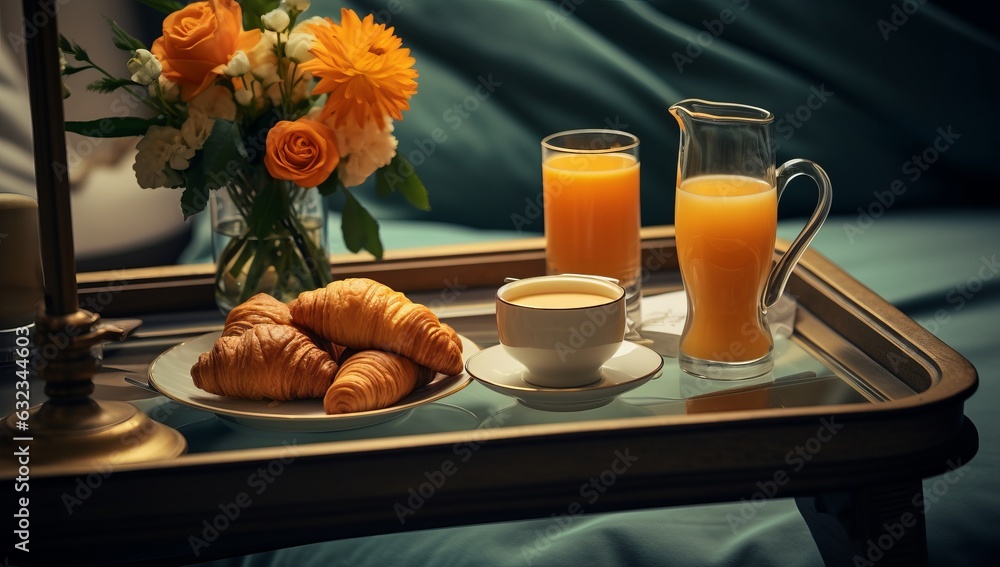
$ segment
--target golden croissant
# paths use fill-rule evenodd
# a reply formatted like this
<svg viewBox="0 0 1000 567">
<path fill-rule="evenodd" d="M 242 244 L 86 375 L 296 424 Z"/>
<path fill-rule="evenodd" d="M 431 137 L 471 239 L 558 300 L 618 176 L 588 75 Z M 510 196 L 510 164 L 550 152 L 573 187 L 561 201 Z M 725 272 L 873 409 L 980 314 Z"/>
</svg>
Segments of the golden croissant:
<svg viewBox="0 0 1000 567">
<path fill-rule="evenodd" d="M 405 357 L 392 353 L 374 350 L 365 350 L 356 353 L 343 361 L 333 383 L 326 392 L 324 399 L 324 409 L 327 414 L 340 414 L 367 411 L 385 408 L 394 404 L 415 390 L 429 383 L 435 374 L 432 370 L 418 365 Z"/>
<path fill-rule="evenodd" d="M 292 319 L 288 306 L 280 301 L 265 293 L 259 293 L 232 309 L 227 316 L 222 336 L 239 336 L 257 324 L 276 324 L 291 325 Z"/>
<path fill-rule="evenodd" d="M 325 395 L 337 372 L 338 365 L 328 352 L 318 346 L 304 333 L 291 325 L 257 324 L 241 335 L 220 337 L 209 352 L 201 354 L 191 371 L 195 386 L 210 393 L 234 398 L 258 400 L 267 399 L 282 401 L 306 398 L 319 398 Z"/>
<path fill-rule="evenodd" d="M 412 302 L 401 293 L 371 279 L 356 278 L 336 281 L 319 290 L 304 292 L 289 305 L 294 322 L 326 340 L 357 350 L 377 349 L 399 354 L 422 366 L 450 375 L 460 373 L 463 368 L 461 342 L 457 341 L 453 330 L 443 327 L 436 316 L 426 307 Z"/>
</svg>

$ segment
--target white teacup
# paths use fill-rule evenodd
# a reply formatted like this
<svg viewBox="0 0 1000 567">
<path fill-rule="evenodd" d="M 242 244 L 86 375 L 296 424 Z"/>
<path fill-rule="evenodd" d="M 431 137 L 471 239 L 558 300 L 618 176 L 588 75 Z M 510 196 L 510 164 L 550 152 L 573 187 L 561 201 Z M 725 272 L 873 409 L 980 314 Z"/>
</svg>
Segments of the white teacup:
<svg viewBox="0 0 1000 567">
<path fill-rule="evenodd" d="M 583 386 L 600 380 L 600 368 L 617 352 L 624 340 L 626 325 L 625 292 L 622 287 L 606 279 L 582 275 L 553 275 L 528 278 L 511 282 L 499 288 L 496 297 L 496 314 L 500 342 L 508 354 L 527 368 L 525 380 L 538 386 L 560 388 Z"/>
</svg>

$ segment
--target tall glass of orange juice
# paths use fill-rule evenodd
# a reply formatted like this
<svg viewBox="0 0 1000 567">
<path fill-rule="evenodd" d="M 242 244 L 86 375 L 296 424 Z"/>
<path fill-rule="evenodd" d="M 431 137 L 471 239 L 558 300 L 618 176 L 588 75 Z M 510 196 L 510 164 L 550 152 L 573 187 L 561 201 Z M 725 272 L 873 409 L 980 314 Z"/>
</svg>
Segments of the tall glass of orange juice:
<svg viewBox="0 0 1000 567">
<path fill-rule="evenodd" d="M 831 204 L 832 190 L 828 177 L 818 165 L 808 160 L 791 160 L 776 168 L 772 131 L 773 115 L 765 110 L 750 106 L 688 99 L 669 108 L 681 127 L 675 207 L 676 245 L 680 270 L 687 297 L 688 311 L 679 346 L 679 366 L 685 373 L 709 379 L 745 379 L 765 375 L 773 370 L 773 340 L 766 321 L 766 310 L 778 300 L 795 264 L 825 220 Z M 811 176 L 819 188 L 819 202 L 812 216 L 788 250 L 774 265 L 778 200 L 788 181 L 799 175 Z"/>
<path fill-rule="evenodd" d="M 641 265 L 639 155 L 639 140 L 633 135 L 620 131 L 596 129 L 566 131 L 548 136 L 542 142 L 542 171 L 547 270 L 549 274 L 579 273 L 614 278 L 626 291 L 627 321 L 627 337 L 635 337 L 640 322 Z"/>
</svg>

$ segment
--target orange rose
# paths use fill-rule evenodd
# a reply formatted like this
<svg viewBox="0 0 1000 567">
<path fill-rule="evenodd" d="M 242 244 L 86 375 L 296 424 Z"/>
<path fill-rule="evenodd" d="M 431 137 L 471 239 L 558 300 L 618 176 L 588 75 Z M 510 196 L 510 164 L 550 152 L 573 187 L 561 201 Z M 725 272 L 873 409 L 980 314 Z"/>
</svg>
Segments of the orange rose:
<svg viewBox="0 0 1000 567">
<path fill-rule="evenodd" d="M 331 128 L 322 123 L 304 118 L 294 121 L 280 121 L 269 131 L 266 140 L 265 166 L 273 178 L 292 181 L 301 187 L 310 188 L 323 183 L 338 165 L 340 157 L 334 132 Z"/>
<path fill-rule="evenodd" d="M 261 37 L 260 30 L 244 31 L 242 27 L 242 9 L 234 0 L 209 0 L 191 4 L 169 15 L 164 19 L 162 36 L 154 41 L 151 51 L 162 64 L 162 75 L 180 86 L 182 100 L 189 101 L 213 83 L 223 72 L 236 50 L 250 52 Z"/>
</svg>

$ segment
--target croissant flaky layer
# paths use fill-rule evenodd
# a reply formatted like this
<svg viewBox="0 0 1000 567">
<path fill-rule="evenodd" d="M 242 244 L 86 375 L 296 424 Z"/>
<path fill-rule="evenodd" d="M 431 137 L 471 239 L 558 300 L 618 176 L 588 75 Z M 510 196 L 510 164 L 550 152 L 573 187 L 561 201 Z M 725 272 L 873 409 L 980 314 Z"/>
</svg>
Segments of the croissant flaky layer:
<svg viewBox="0 0 1000 567">
<path fill-rule="evenodd" d="M 324 409 L 327 414 L 341 414 L 375 410 L 391 406 L 415 390 L 429 383 L 435 374 L 433 370 L 418 365 L 405 357 L 392 353 L 373 350 L 364 350 L 356 353 L 343 361 L 334 381 L 327 391 L 324 398 Z"/>
<path fill-rule="evenodd" d="M 259 293 L 232 309 L 226 319 L 223 336 L 239 336 L 256 325 L 263 324 L 269 324 L 292 325 L 292 320 L 290 310 L 286 304 L 265 293 Z"/>
<path fill-rule="evenodd" d="M 404 295 L 376 281 L 364 278 L 353 278 L 336 281 L 321 289 L 300 294 L 289 306 L 293 321 L 323 338 L 337 344 L 356 350 L 375 349 L 399 354 L 422 366 L 450 375 L 460 373 L 463 367 L 461 344 L 452 330 L 442 325 L 437 318 L 427 307 L 412 302 Z"/>
<path fill-rule="evenodd" d="M 210 393 L 242 399 L 287 401 L 306 398 L 320 398 L 326 393 L 338 370 L 338 364 L 327 351 L 321 348 L 307 335 L 291 325 L 257 324 L 241 335 L 220 337 L 215 343 L 212 350 L 201 355 L 191 371 L 195 386 Z"/>
</svg>

